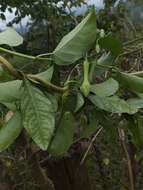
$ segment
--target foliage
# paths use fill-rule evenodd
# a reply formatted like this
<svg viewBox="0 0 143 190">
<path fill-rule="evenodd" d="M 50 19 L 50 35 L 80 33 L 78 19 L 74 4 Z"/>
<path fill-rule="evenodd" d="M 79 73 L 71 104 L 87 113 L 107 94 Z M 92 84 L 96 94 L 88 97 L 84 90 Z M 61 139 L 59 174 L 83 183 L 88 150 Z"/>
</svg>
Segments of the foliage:
<svg viewBox="0 0 143 190">
<path fill-rule="evenodd" d="M 66 36 L 62 40 L 52 54 L 51 58 L 53 58 L 54 64 L 62 65 L 65 64 L 75 64 L 79 63 L 82 64 L 83 60 L 86 59 L 83 64 L 83 74 L 79 75 L 77 79 L 75 77 L 71 80 L 68 75 L 68 79 L 65 83 L 64 87 L 59 87 L 50 83 L 52 72 L 45 71 L 46 78 L 43 79 L 42 74 L 34 75 L 26 75 L 17 73 L 17 77 L 23 80 L 23 83 L 19 80 L 0 84 L 3 89 L 3 93 L 1 95 L 1 103 L 10 108 L 12 107 L 8 105 L 16 105 L 15 110 L 20 109 L 23 125 L 27 132 L 41 149 L 45 150 L 49 147 L 52 153 L 55 142 L 58 145 L 65 146 L 60 152 L 59 148 L 54 148 L 54 154 L 66 153 L 69 147 L 72 143 L 72 138 L 75 127 L 73 129 L 73 120 L 63 121 L 55 127 L 55 117 L 57 113 L 67 114 L 62 112 L 64 111 L 64 106 L 69 97 L 66 94 L 75 89 L 78 102 L 74 109 L 76 112 L 80 109 L 86 109 L 87 101 L 89 108 L 95 110 L 97 109 L 104 110 L 108 113 L 117 114 L 121 114 L 125 113 L 133 115 L 133 114 L 137 113 L 142 106 L 138 107 L 133 103 L 136 99 L 133 97 L 128 97 L 128 101 L 122 98 L 121 97 L 122 89 L 127 88 L 136 93 L 142 93 L 142 78 L 137 76 L 119 71 L 118 67 L 115 67 L 116 61 L 113 67 L 111 66 L 112 71 L 108 75 L 113 75 L 114 79 L 109 77 L 105 78 L 103 83 L 95 84 L 93 80 L 89 82 L 89 78 L 90 72 L 89 67 L 91 67 L 90 61 L 94 58 L 88 58 L 90 55 L 90 49 L 92 49 L 91 54 L 95 51 L 93 47 L 93 43 L 98 43 L 101 49 L 99 53 L 103 51 L 110 52 L 112 56 L 117 57 L 120 53 L 119 48 L 114 48 L 120 46 L 122 49 L 120 41 L 115 38 L 116 37 L 102 36 L 101 37 L 96 28 L 95 15 L 93 8 L 82 22 Z M 104 67 L 101 60 L 97 65 L 95 63 L 95 69 L 98 73 L 98 67 Z M 61 99 L 63 102 L 62 108 L 58 108 L 57 102 Z M 9 93 L 9 87 L 13 89 L 13 94 Z M 62 128 L 65 126 L 64 122 L 70 122 L 66 124 L 69 128 Z M 11 32 L 9 38 L 15 42 L 15 38 L 11 38 Z M 87 34 L 92 29 L 92 36 Z M 69 142 L 63 139 L 65 138 L 71 139 Z M 6 43 L 12 45 L 12 41 Z M 3 60 L 0 61 L 5 67 Z M 14 72 L 10 69 L 11 75 Z M 75 80 L 71 87 L 72 80 Z M 108 71 L 108 66 L 104 68 Z M 80 93 L 84 95 L 84 100 Z M 64 116 L 60 116 L 62 121 Z M 110 40 L 113 42 L 109 44 Z M 19 39 L 19 36 L 15 37 Z M 62 97 L 60 93 L 63 93 Z M 92 73 L 94 75 L 93 70 Z M 63 137 L 59 136 L 63 135 Z"/>
<path fill-rule="evenodd" d="M 127 130 L 132 142 L 136 148 L 135 155 L 141 158 L 140 153 L 142 153 L 142 132 L 143 84 L 142 72 L 132 72 L 129 67 L 125 73 L 120 66 L 120 61 L 129 45 L 123 43 L 114 35 L 98 28 L 96 22 L 97 21 L 94 8 L 92 8 L 84 19 L 70 32 L 66 35 L 52 52 L 38 55 L 39 56 L 32 56 L 15 52 L 1 47 L 0 51 L 30 60 L 38 60 L 46 65 L 46 70 L 37 74 L 28 74 L 18 70 L 3 57 L 0 57 L 1 66 L 16 80 L 0 83 L 0 103 L 7 107 L 7 110 L 11 110 L 15 113 L 8 122 L 2 121 L 3 125 L 0 131 L 0 149 L 4 150 L 11 145 L 20 134 L 26 131 L 26 138 L 27 136 L 31 147 L 36 142 L 36 149 L 46 150 L 52 156 L 62 157 L 70 153 L 73 144 L 81 139 L 90 137 L 97 134 L 99 130 L 103 128 L 106 134 L 110 136 L 109 141 L 117 139 L 117 135 L 120 130 Z M 12 28 L 7 29 L 12 30 L 15 37 L 11 38 L 11 33 L 2 32 L 0 36 L 0 42 L 6 34 L 6 44 L 10 46 L 16 46 L 15 42 L 22 43 L 22 39 Z M 57 70 L 63 68 L 63 66 L 69 70 L 66 76 L 55 77 Z M 108 159 L 104 159 L 104 163 L 108 165 Z"/>
</svg>

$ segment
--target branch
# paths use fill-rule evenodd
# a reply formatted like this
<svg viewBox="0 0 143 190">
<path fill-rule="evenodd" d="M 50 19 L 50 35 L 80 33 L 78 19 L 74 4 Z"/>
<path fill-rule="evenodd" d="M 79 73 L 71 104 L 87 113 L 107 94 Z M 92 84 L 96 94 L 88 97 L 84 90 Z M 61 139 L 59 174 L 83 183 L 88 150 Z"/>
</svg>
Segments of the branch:
<svg viewBox="0 0 143 190">
<path fill-rule="evenodd" d="M 19 74 L 17 70 L 7 61 L 4 57 L 0 56 L 0 63 L 3 67 L 4 65 L 4 67 L 10 74 L 16 78 L 19 78 Z"/>
<path fill-rule="evenodd" d="M 37 60 L 46 61 L 53 60 L 50 58 L 44 58 L 37 56 L 32 56 L 20 53 L 13 51 L 0 47 L 0 51 L 10 54 L 20 57 L 29 59 L 33 60 Z"/>
<path fill-rule="evenodd" d="M 134 179 L 133 174 L 131 161 L 130 156 L 127 149 L 125 141 L 125 133 L 123 129 L 118 129 L 120 141 L 121 141 L 121 144 L 125 153 L 127 161 L 128 166 L 128 170 L 130 183 L 130 188 L 131 190 L 135 190 L 134 185 Z"/>
<path fill-rule="evenodd" d="M 99 129 L 96 134 L 95 134 L 91 140 L 91 141 L 82 159 L 80 163 L 82 165 L 84 162 L 93 144 L 97 137 L 103 129 L 103 127 L 99 128 Z"/>
<path fill-rule="evenodd" d="M 51 91 L 62 93 L 66 91 L 67 89 L 68 91 L 68 86 L 62 87 L 57 86 L 53 84 L 38 77 L 35 75 L 29 74 L 26 76 L 30 79 L 38 82 L 48 90 L 53 90 Z M 4 57 L 0 56 L 0 62 L 9 73 L 16 78 L 22 80 L 23 77 L 22 74 L 15 69 Z"/>
<path fill-rule="evenodd" d="M 27 77 L 33 80 L 38 82 L 43 86 L 47 88 L 49 90 L 53 90 L 53 91 L 62 93 L 66 91 L 67 89 L 68 91 L 68 87 L 67 86 L 65 87 L 60 87 L 53 84 L 40 78 L 35 75 L 33 75 L 29 74 L 28 76 L 27 74 Z"/>
</svg>

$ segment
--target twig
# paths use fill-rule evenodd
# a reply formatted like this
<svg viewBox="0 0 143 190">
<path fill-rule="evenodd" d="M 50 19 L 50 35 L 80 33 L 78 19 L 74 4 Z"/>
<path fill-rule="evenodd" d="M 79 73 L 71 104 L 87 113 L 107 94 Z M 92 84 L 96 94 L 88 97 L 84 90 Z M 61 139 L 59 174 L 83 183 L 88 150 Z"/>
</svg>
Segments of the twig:
<svg viewBox="0 0 143 190">
<path fill-rule="evenodd" d="M 33 60 L 37 60 L 46 61 L 53 60 L 50 58 L 44 58 L 37 56 L 32 56 L 20 53 L 13 51 L 0 47 L 0 51 L 10 54 L 20 57 L 29 59 Z"/>
<path fill-rule="evenodd" d="M 50 89 L 56 92 L 61 92 L 62 93 L 66 91 L 67 89 L 68 91 L 68 86 L 62 87 L 57 86 L 53 84 L 38 77 L 34 75 L 28 74 L 30 75 L 27 75 L 28 78 L 38 82 L 41 84 L 49 90 Z"/>
<path fill-rule="evenodd" d="M 123 45 L 125 46 L 129 45 L 138 41 L 143 40 L 143 37 L 139 37 L 141 38 L 137 38 L 133 40 L 125 42 Z"/>
<path fill-rule="evenodd" d="M 139 48 L 131 50 L 131 51 L 126 52 L 122 53 L 118 56 L 121 56 L 119 57 L 127 55 L 138 52 L 139 51 L 143 49 L 143 47 L 139 47 Z"/>
<path fill-rule="evenodd" d="M 68 91 L 68 86 L 62 87 L 57 86 L 36 76 L 37 75 L 28 74 L 27 77 L 32 80 L 39 82 L 41 85 L 45 87 L 49 90 L 53 90 L 54 92 L 58 92 L 62 93 L 66 91 L 67 89 Z M 23 76 L 22 75 L 22 74 L 15 69 L 4 57 L 0 56 L 0 62 L 9 73 L 16 78 L 21 80 Z"/>
<path fill-rule="evenodd" d="M 125 133 L 123 129 L 118 129 L 120 139 L 121 143 L 122 146 L 126 156 L 128 166 L 128 170 L 130 183 L 130 188 L 131 190 L 135 190 L 134 185 L 134 179 L 133 174 L 131 161 L 130 156 L 127 149 L 125 141 Z"/>
<path fill-rule="evenodd" d="M 7 71 L 13 76 L 17 78 L 19 77 L 19 74 L 17 70 L 7 61 L 4 57 L 0 56 L 0 64 L 2 64 Z"/>
<path fill-rule="evenodd" d="M 99 128 L 99 129 L 95 135 L 93 137 L 84 155 L 80 163 L 82 165 L 84 162 L 93 144 L 97 137 L 103 129 L 103 127 Z"/>
<path fill-rule="evenodd" d="M 53 51 L 52 53 L 48 53 L 40 54 L 36 56 L 36 59 L 41 57 L 50 56 L 48 55 L 53 55 Z"/>
<path fill-rule="evenodd" d="M 72 18 L 75 23 L 75 25 L 78 25 L 78 22 L 76 18 L 73 14 L 69 5 L 68 4 L 67 2 L 67 7 L 69 11 L 70 14 L 69 14 L 71 18 Z"/>
</svg>

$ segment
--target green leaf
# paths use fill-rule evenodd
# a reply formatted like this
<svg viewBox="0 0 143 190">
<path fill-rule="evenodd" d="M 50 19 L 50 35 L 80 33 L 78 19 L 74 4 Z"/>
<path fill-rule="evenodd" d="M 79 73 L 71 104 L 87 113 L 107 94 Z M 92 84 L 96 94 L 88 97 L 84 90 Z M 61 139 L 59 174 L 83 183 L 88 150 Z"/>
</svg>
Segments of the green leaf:
<svg viewBox="0 0 143 190">
<path fill-rule="evenodd" d="M 108 35 L 103 38 L 100 38 L 99 41 L 100 48 L 101 47 L 106 50 L 111 52 L 112 54 L 112 55 L 116 56 L 120 54 L 121 53 L 123 48 L 122 44 L 120 40 L 114 36 L 113 36 L 110 34 Z"/>
<path fill-rule="evenodd" d="M 18 46 L 23 43 L 23 39 L 13 28 L 9 27 L 8 26 L 7 30 L 4 30 L 6 31 L 0 33 L 0 45 L 7 44 L 5 45 L 14 46 Z"/>
<path fill-rule="evenodd" d="M 54 69 L 54 67 L 52 66 L 50 67 L 45 71 L 35 75 L 45 80 L 50 81 L 51 81 L 53 75 Z"/>
<path fill-rule="evenodd" d="M 116 78 L 119 82 L 120 83 L 125 87 L 135 92 L 143 93 L 143 78 L 130 74 L 129 74 L 122 72 L 118 72 Z"/>
<path fill-rule="evenodd" d="M 93 119 L 92 119 L 89 125 L 85 126 L 81 133 L 80 134 L 80 138 L 87 138 L 94 133 L 95 133 L 98 127 L 98 125 L 99 121 L 95 118 Z"/>
<path fill-rule="evenodd" d="M 17 138 L 21 131 L 23 126 L 22 127 L 21 116 L 19 112 L 16 112 L 12 117 L 7 123 L 6 122 L 2 128 L 1 126 L 0 133 L 0 151 L 2 151 L 9 147 L 14 141 Z"/>
<path fill-rule="evenodd" d="M 21 96 L 20 90 L 21 84 L 22 86 L 22 81 L 20 80 L 16 80 L 12 81 L 0 83 L 0 103 L 1 103 L 7 106 L 7 105 L 11 105 L 10 104 L 19 100 Z M 53 73 L 53 67 L 51 67 L 45 71 L 40 73 L 35 76 L 37 76 L 45 80 L 46 80 L 50 81 L 52 77 Z M 12 108 L 14 105 L 12 106 L 11 104 Z"/>
<path fill-rule="evenodd" d="M 55 112 L 57 108 L 57 103 L 53 105 L 53 102 L 55 102 L 55 101 L 51 101 L 52 97 L 53 99 L 56 97 L 49 95 L 50 96 L 45 96 L 42 91 L 37 88 L 30 83 L 30 81 L 26 80 L 24 82 L 24 86 L 23 93 L 21 99 L 21 107 L 23 120 L 23 124 L 25 128 L 30 136 L 34 141 L 42 150 L 46 150 L 52 138 L 55 126 Z"/>
<path fill-rule="evenodd" d="M 19 80 L 15 80 L 13 81 L 0 83 L 0 103 L 6 102 L 8 103 L 13 101 L 17 101 L 20 97 L 20 92 L 19 90 L 21 85 L 21 81 Z"/>
<path fill-rule="evenodd" d="M 136 109 L 140 109 L 143 108 L 143 98 L 130 98 L 132 99 L 128 99 L 127 102 L 127 103 Z"/>
<path fill-rule="evenodd" d="M 69 112 L 65 112 L 57 129 L 55 136 L 51 145 L 49 149 L 49 152 L 53 155 L 60 156 L 66 154 L 66 153 L 73 142 L 73 136 L 75 131 L 76 125 L 75 119 L 74 119 L 73 115 Z"/>
<path fill-rule="evenodd" d="M 77 99 L 76 94 L 72 91 L 67 92 L 69 93 L 66 92 L 63 94 L 62 99 L 62 108 L 64 112 L 74 112 L 76 104 Z"/>
<path fill-rule="evenodd" d="M 106 97 L 102 97 L 95 95 L 91 95 L 88 97 L 91 102 L 97 107 L 103 110 L 113 113 L 124 113 L 133 114 L 137 112 L 137 109 L 131 107 L 127 102 L 122 99 L 121 99 L 117 96 Z"/>
<path fill-rule="evenodd" d="M 84 104 L 84 99 L 81 93 L 79 93 L 78 92 L 77 97 L 76 107 L 74 111 L 75 113 L 79 111 L 79 110 Z"/>
<path fill-rule="evenodd" d="M 81 23 L 76 26 L 70 33 L 63 37 L 63 38 L 59 44 L 54 51 L 54 56 L 56 64 L 61 65 L 67 65 L 71 64 L 75 62 L 81 58 L 86 54 L 86 52 L 90 50 L 92 46 L 95 42 L 96 38 L 96 21 L 95 10 L 92 10 L 84 19 Z"/>
<path fill-rule="evenodd" d="M 117 81 L 112 78 L 109 78 L 109 79 L 104 82 L 103 82 L 99 84 L 97 84 L 91 85 L 90 91 L 95 94 L 99 96 L 106 97 L 106 96 L 110 96 L 116 93 L 119 87 L 119 85 Z"/>
<path fill-rule="evenodd" d="M 3 102 L 0 104 L 2 104 L 8 108 L 8 109 L 13 111 L 14 113 L 17 109 L 17 105 L 16 104 L 18 103 L 15 102 L 11 103 L 7 102 Z"/>
<path fill-rule="evenodd" d="M 94 79 L 98 76 L 96 75 L 101 75 L 103 73 L 107 70 L 109 70 L 108 66 L 109 66 L 113 65 L 114 61 L 115 58 L 109 53 L 104 53 L 101 57 L 100 56 L 98 60 L 97 58 L 93 60 L 91 60 L 90 76 L 90 81 L 94 81 L 92 80 Z M 106 67 L 103 67 L 104 66 Z"/>
</svg>

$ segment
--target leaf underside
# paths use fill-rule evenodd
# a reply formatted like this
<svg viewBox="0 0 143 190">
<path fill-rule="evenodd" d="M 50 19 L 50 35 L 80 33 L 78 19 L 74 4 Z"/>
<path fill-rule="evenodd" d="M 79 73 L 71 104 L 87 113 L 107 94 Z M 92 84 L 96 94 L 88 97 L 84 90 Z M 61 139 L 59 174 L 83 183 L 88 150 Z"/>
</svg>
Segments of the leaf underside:
<svg viewBox="0 0 143 190">
<path fill-rule="evenodd" d="M 72 31 L 65 36 L 63 38 L 54 51 L 54 57 L 56 64 L 61 65 L 68 65 L 73 63 L 84 56 L 89 49 L 91 49 L 91 47 L 94 43 L 96 39 L 96 21 L 95 10 L 92 10 L 82 21 L 82 22 L 75 27 Z"/>
</svg>

